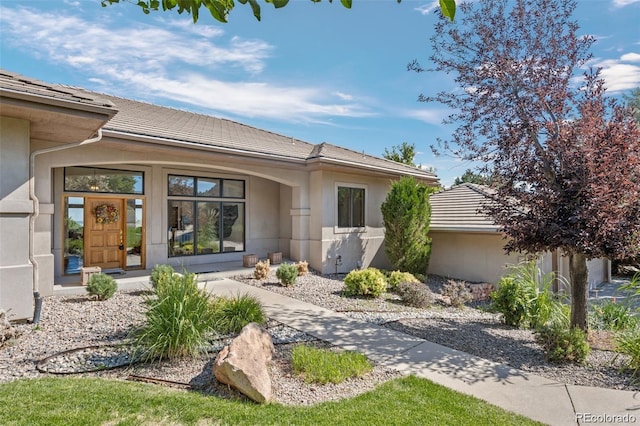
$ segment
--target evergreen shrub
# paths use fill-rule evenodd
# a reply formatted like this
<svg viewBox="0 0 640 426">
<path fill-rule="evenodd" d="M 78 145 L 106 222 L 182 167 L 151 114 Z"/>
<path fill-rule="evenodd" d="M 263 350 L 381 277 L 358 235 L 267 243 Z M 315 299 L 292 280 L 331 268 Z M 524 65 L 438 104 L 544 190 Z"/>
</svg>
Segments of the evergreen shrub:
<svg viewBox="0 0 640 426">
<path fill-rule="evenodd" d="M 387 284 L 384 276 L 382 272 L 375 268 L 369 268 L 362 270 L 352 270 L 344 279 L 345 288 L 344 293 L 348 296 L 377 297 L 386 291 Z"/>
<path fill-rule="evenodd" d="M 87 284 L 86 290 L 90 296 L 95 298 L 98 300 L 106 300 L 112 297 L 116 293 L 117 289 L 117 284 L 114 279 L 110 276 L 106 274 L 101 273 L 97 273 L 91 275 Z"/>
</svg>

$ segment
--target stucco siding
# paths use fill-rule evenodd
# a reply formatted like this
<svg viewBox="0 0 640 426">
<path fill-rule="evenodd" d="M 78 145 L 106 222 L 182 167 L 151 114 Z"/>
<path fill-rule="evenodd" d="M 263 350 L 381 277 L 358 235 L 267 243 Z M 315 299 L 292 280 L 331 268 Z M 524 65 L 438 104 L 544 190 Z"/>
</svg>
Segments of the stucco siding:
<svg viewBox="0 0 640 426">
<path fill-rule="evenodd" d="M 29 135 L 30 127 L 28 121 L 0 116 L 0 168 L 2 175 L 0 182 L 0 248 L 0 309 L 9 310 L 9 319 L 22 319 L 30 317 L 33 312 L 33 267 L 29 258 L 29 215 L 32 211 L 32 203 L 29 198 L 29 153 L 30 140 Z"/>
<path fill-rule="evenodd" d="M 496 283 L 506 271 L 506 265 L 514 264 L 521 260 L 517 255 L 506 255 L 503 250 L 504 242 L 500 234 L 449 232 L 441 232 L 431 231 L 432 244 L 429 273 L 473 282 L 481 282 Z"/>
<path fill-rule="evenodd" d="M 266 257 L 268 252 L 272 252 L 279 251 L 280 243 L 280 188 L 279 183 L 256 177 L 251 177 L 247 179 L 246 193 L 247 201 L 247 208 L 245 225 L 247 229 L 246 242 L 246 248 L 247 252 L 254 253 L 261 257 Z"/>
<path fill-rule="evenodd" d="M 380 208 L 390 188 L 391 180 L 387 178 L 375 178 L 336 172 L 322 172 L 322 197 L 318 197 L 314 205 L 321 205 L 321 234 L 320 241 L 315 241 L 313 247 L 319 247 L 321 271 L 325 273 L 346 273 L 354 269 L 361 267 L 365 268 L 371 266 L 388 269 L 390 265 L 384 253 L 384 231 L 382 214 Z M 337 186 L 351 186 L 365 188 L 365 227 L 358 229 L 343 229 L 337 227 Z M 312 191 L 314 195 L 318 192 Z"/>
</svg>

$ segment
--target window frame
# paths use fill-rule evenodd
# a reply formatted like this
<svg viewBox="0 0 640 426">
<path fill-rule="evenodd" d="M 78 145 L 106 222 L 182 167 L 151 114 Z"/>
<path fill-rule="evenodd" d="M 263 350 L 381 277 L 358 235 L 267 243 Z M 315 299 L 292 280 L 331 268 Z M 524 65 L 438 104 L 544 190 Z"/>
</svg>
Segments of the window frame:
<svg viewBox="0 0 640 426">
<path fill-rule="evenodd" d="M 352 183 L 336 182 L 334 194 L 336 203 L 334 212 L 335 218 L 334 233 L 363 233 L 367 231 L 367 208 L 368 198 L 367 194 L 368 190 L 368 185 L 364 184 Z M 340 213 L 339 192 L 341 188 L 345 188 L 349 189 L 349 197 L 350 211 L 349 226 L 345 227 L 339 225 Z M 362 212 L 363 216 L 362 221 L 363 221 L 362 226 L 353 226 L 354 221 L 353 218 L 353 194 L 352 189 L 363 190 Z"/>
<path fill-rule="evenodd" d="M 167 254 L 168 258 L 190 257 L 194 256 L 217 255 L 227 253 L 239 253 L 246 252 L 246 181 L 245 179 L 192 175 L 171 172 L 166 174 L 167 192 L 166 202 L 167 216 L 167 229 L 171 229 L 169 221 L 170 217 L 169 211 L 171 207 L 171 202 L 185 202 L 192 203 L 193 228 L 192 232 L 192 236 L 193 251 L 190 253 L 170 254 L 175 247 L 170 247 L 170 239 L 167 240 Z M 217 252 L 199 253 L 198 246 L 199 221 L 198 216 L 198 212 L 200 203 L 218 204 L 222 213 L 224 209 L 225 204 L 230 203 L 242 204 L 242 214 L 237 217 L 243 225 L 242 244 L 243 250 L 225 251 L 224 242 L 225 241 L 222 215 L 219 220 L 218 238 L 219 248 Z M 193 183 L 193 195 L 176 194 L 171 195 L 171 178 L 179 178 L 192 179 Z M 210 181 L 217 180 L 219 185 L 219 195 L 215 196 L 202 195 L 198 193 L 198 183 L 199 179 Z M 224 196 L 224 181 L 242 182 L 242 197 L 236 197 Z"/>
</svg>

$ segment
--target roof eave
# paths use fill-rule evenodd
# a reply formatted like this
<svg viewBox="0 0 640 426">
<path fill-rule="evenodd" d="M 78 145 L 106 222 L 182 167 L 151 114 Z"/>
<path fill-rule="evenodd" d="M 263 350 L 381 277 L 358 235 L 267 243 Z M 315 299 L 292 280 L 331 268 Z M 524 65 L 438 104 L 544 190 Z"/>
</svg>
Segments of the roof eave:
<svg viewBox="0 0 640 426">
<path fill-rule="evenodd" d="M 94 113 L 100 115 L 107 116 L 109 119 L 117 114 L 118 110 L 112 103 L 102 105 L 94 104 L 66 99 L 52 97 L 31 93 L 13 90 L 5 88 L 0 88 L 0 99 L 2 99 L 2 103 L 13 104 L 19 106 L 35 103 L 61 109 L 80 111 L 86 113 Z"/>
<path fill-rule="evenodd" d="M 136 134 L 109 129 L 103 129 L 103 134 L 105 138 L 109 137 L 115 139 L 137 142 L 153 143 L 154 144 L 175 147 L 195 149 L 223 154 L 264 159 L 284 161 L 301 165 L 305 165 L 305 160 L 301 158 L 245 150 L 239 149 L 205 144 L 191 141 L 179 140 L 146 135 Z"/>
<path fill-rule="evenodd" d="M 418 170 L 415 172 L 407 170 L 408 171 L 402 171 L 371 165 L 364 164 L 351 161 L 327 157 L 315 157 L 307 160 L 307 163 L 311 165 L 317 165 L 328 164 L 342 166 L 352 168 L 357 168 L 362 170 L 379 172 L 387 175 L 400 176 L 412 176 L 429 182 L 435 184 L 439 184 L 439 178 L 436 176 L 431 174 L 427 174 Z"/>
</svg>

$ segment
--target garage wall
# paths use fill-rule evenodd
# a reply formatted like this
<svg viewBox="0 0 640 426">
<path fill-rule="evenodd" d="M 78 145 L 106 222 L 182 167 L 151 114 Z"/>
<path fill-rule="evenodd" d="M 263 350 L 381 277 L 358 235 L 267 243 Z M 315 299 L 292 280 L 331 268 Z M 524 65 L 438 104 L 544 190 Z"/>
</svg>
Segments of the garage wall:
<svg viewBox="0 0 640 426">
<path fill-rule="evenodd" d="M 510 264 L 516 264 L 523 258 L 515 254 L 506 255 L 503 249 L 504 241 L 501 235 L 496 233 L 472 233 L 431 231 L 432 245 L 431 256 L 428 273 L 473 282 L 479 282 L 496 283 L 506 271 L 506 266 Z"/>
</svg>

